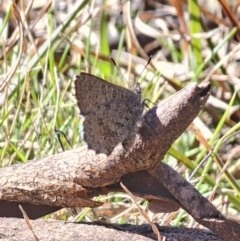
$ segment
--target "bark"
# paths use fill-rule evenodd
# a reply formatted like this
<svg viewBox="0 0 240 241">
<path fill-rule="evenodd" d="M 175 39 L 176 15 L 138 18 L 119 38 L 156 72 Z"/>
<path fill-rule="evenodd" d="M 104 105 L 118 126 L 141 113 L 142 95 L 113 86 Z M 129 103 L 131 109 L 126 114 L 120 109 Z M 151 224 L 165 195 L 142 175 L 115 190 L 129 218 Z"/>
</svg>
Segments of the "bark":
<svg viewBox="0 0 240 241">
<path fill-rule="evenodd" d="M 240 236 L 240 225 L 236 222 L 227 219 L 204 197 L 191 185 L 181 176 L 167 165 L 163 163 L 159 163 L 158 165 L 148 171 L 161 182 L 168 190 L 181 204 L 180 206 L 184 209 L 197 221 L 204 226 L 208 228 L 212 231 L 217 234 L 225 240 L 231 241 L 238 240 Z M 168 181 L 171 180 L 171 182 Z"/>
<path fill-rule="evenodd" d="M 116 240 L 120 241 L 131 240 L 145 241 L 156 240 L 156 236 L 153 232 L 151 226 L 147 225 L 119 225 L 99 223 L 79 223 L 79 224 L 60 221 L 42 220 L 35 220 L 30 222 L 33 231 L 38 240 L 51 240 L 72 241 L 79 240 L 84 241 L 89 240 L 93 241 L 104 240 Z M 162 238 L 166 237 L 165 241 L 193 241 L 191 240 L 200 241 L 225 241 L 212 233 L 200 230 L 169 227 L 157 227 L 162 236 Z M 24 219 L 8 218 L 0 218 L 0 238 L 4 238 L 5 241 L 30 241 L 34 240 L 32 236 L 33 236 Z"/>
</svg>

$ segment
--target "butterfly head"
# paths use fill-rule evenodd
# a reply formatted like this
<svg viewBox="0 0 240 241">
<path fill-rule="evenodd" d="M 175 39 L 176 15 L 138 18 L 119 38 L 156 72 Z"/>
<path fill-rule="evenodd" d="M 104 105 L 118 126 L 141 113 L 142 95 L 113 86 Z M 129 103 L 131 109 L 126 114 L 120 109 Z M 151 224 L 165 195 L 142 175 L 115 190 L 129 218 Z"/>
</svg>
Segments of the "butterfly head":
<svg viewBox="0 0 240 241">
<path fill-rule="evenodd" d="M 133 88 L 133 92 L 138 96 L 141 96 L 141 91 L 140 84 L 138 83 L 135 84 L 137 85 Z"/>
</svg>

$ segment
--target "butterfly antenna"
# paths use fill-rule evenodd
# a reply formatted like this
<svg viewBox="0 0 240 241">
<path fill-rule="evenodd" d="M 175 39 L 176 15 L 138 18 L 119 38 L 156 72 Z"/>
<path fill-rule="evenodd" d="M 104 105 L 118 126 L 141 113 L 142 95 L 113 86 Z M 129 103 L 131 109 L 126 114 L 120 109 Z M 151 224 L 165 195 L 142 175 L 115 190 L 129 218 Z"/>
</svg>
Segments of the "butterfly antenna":
<svg viewBox="0 0 240 241">
<path fill-rule="evenodd" d="M 129 84 L 129 83 L 120 70 L 116 63 L 112 57 L 110 57 L 111 60 L 114 66 L 115 66 L 122 77 L 126 82 L 129 86 L 130 88 L 131 86 Z M 151 61 L 152 57 L 152 55 L 151 55 L 148 60 L 148 61 L 144 67 L 137 80 L 136 83 L 138 83 L 138 81 L 140 78 L 142 74 Z"/>
<path fill-rule="evenodd" d="M 129 83 L 120 70 L 116 63 L 112 57 L 110 57 L 111 60 L 113 64 L 116 68 L 122 77 L 126 82 L 131 89 L 131 85 L 130 87 Z"/>
<path fill-rule="evenodd" d="M 136 82 L 137 84 L 139 80 L 144 71 L 150 63 L 152 58 L 152 55 L 151 55 L 148 60 L 148 61 L 141 72 Z"/>
</svg>

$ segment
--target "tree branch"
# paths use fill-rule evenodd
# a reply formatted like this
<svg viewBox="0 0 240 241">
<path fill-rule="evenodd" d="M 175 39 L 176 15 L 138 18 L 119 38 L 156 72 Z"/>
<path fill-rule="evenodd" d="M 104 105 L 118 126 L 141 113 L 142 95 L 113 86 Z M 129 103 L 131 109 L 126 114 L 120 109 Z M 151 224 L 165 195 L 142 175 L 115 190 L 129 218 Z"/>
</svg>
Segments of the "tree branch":
<svg viewBox="0 0 240 241">
<path fill-rule="evenodd" d="M 9 209 L 8 210 L 0 209 L 0 216 L 20 216 L 19 213 L 11 214 L 10 209 L 17 210 L 18 203 L 25 203 L 25 207 L 29 211 L 33 218 L 46 214 L 46 212 L 63 207 L 96 207 L 102 204 L 91 200 L 94 195 L 106 193 L 112 190 L 120 190 L 119 181 L 123 181 L 130 191 L 149 200 L 151 208 L 156 209 L 156 204 L 163 202 L 171 205 L 164 211 L 175 210 L 181 207 L 191 214 L 196 220 L 218 234 L 226 240 L 235 240 L 239 235 L 240 226 L 236 223 L 230 222 L 209 202 L 197 192 L 194 188 L 172 169 L 160 162 L 169 148 L 194 119 L 203 107 L 209 97 L 210 87 L 209 82 L 199 86 L 191 84 L 163 102 L 149 110 L 144 116 L 144 124 L 137 135 L 134 146 L 127 152 L 119 144 L 108 157 L 103 154 L 96 155 L 94 151 L 88 150 L 86 146 L 37 160 L 31 161 L 23 165 L 14 165 L 0 169 L 0 203 Z M 227 227 L 232 232 L 232 236 L 224 234 Z M 31 210 L 35 208 L 37 212 Z M 149 170 L 150 174 L 145 170 Z M 35 205 L 39 205 L 37 209 Z"/>
</svg>

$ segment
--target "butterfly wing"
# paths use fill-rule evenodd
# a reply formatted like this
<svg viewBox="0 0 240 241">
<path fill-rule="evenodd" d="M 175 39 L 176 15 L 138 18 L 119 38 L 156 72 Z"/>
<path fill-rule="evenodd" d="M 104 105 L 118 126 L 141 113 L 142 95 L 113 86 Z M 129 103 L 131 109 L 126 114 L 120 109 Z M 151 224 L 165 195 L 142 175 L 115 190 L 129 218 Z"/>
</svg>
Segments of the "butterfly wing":
<svg viewBox="0 0 240 241">
<path fill-rule="evenodd" d="M 125 98 L 125 96 L 129 96 L 131 98 L 136 98 L 136 94 L 130 90 L 113 84 L 106 81 L 93 75 L 86 73 L 82 73 L 75 77 L 75 94 L 80 111 L 81 114 L 84 115 L 93 111 L 99 106 L 107 102 L 110 102 L 114 100 L 121 99 Z"/>
<path fill-rule="evenodd" d="M 137 130 L 137 125 L 141 118 L 142 114 L 142 108 L 139 108 L 139 105 L 133 107 L 134 100 L 125 105 L 119 101 L 113 101 L 110 103 L 106 103 L 100 106 L 97 111 L 89 113 L 85 118 L 83 123 L 84 131 L 84 139 L 88 145 L 89 148 L 94 150 L 98 153 L 104 153 L 109 155 L 118 144 L 122 143 L 124 148 L 127 150 L 130 148 L 134 141 Z M 139 103 L 141 107 L 141 103 Z"/>
<path fill-rule="evenodd" d="M 76 77 L 75 84 L 76 96 L 79 108 L 81 113 L 85 118 L 83 125 L 84 129 L 84 141 L 87 143 L 89 148 L 94 150 L 98 153 L 104 153 L 109 155 L 117 144 L 122 143 L 124 148 L 127 150 L 133 143 L 137 129 L 137 125 L 141 118 L 143 110 L 141 102 L 141 93 L 137 94 L 130 90 L 110 83 L 92 75 L 83 73 Z"/>
</svg>

